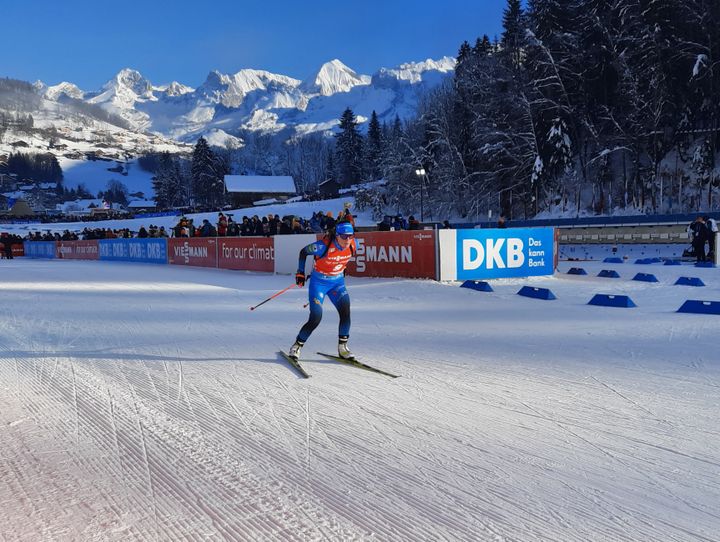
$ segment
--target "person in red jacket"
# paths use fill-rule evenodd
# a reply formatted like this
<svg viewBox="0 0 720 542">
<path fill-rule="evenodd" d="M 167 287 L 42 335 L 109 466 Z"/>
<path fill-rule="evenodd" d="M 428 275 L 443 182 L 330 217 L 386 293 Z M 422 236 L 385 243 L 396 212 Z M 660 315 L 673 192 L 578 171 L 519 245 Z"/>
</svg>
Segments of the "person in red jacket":
<svg viewBox="0 0 720 542">
<path fill-rule="evenodd" d="M 224 214 L 221 211 L 218 216 L 217 228 L 217 232 L 218 236 L 226 236 L 227 234 L 228 221 Z"/>
<path fill-rule="evenodd" d="M 326 238 L 306 246 L 300 251 L 295 283 L 301 287 L 306 283 L 305 266 L 307 257 L 313 255 L 315 259 L 313 270 L 310 276 L 309 297 L 310 316 L 308 320 L 302 327 L 289 351 L 289 356 L 297 360 L 303 346 L 322 318 L 324 300 L 327 295 L 338 311 L 340 318 L 338 337 L 338 355 L 346 359 L 355 359 L 348 347 L 348 342 L 351 322 L 350 315 L 350 298 L 345 285 L 344 272 L 350 260 L 355 255 L 354 227 L 348 222 L 338 222 L 335 227 L 334 232 L 329 234 Z"/>
</svg>

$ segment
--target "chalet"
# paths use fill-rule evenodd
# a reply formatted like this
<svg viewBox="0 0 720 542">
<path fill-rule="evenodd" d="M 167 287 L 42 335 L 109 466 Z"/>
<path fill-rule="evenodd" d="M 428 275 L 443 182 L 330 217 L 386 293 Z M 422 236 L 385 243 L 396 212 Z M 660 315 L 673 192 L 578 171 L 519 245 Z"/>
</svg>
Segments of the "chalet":
<svg viewBox="0 0 720 542">
<path fill-rule="evenodd" d="M 335 180 L 329 179 L 319 184 L 318 190 L 321 195 L 327 198 L 338 197 L 341 186 L 340 183 Z"/>
<path fill-rule="evenodd" d="M 92 213 L 92 209 L 104 209 L 104 202 L 100 199 L 83 199 L 81 200 L 70 201 L 61 204 L 57 204 L 56 208 L 64 214 L 69 215 L 89 215 Z"/>
<path fill-rule="evenodd" d="M 129 202 L 127 206 L 128 210 L 134 212 L 157 211 L 157 206 L 155 200 L 151 200 L 137 199 Z"/>
<path fill-rule="evenodd" d="M 251 206 L 256 202 L 260 200 L 275 199 L 279 201 L 284 201 L 296 194 L 296 188 L 292 176 L 264 176 L 226 175 L 224 179 L 227 192 L 231 195 L 233 205 L 239 207 L 246 207 Z"/>
</svg>

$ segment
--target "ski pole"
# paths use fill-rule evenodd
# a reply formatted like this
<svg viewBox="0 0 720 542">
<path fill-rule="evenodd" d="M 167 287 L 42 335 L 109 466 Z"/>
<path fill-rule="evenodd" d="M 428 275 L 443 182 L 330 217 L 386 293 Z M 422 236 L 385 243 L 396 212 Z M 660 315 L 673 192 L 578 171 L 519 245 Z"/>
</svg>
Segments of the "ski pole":
<svg viewBox="0 0 720 542">
<path fill-rule="evenodd" d="M 252 307 L 250 307 L 251 312 L 252 311 L 264 304 L 270 301 L 276 297 L 297 286 L 297 284 L 291 284 L 291 285 L 284 289 L 274 294 L 268 298 L 256 305 Z"/>
</svg>

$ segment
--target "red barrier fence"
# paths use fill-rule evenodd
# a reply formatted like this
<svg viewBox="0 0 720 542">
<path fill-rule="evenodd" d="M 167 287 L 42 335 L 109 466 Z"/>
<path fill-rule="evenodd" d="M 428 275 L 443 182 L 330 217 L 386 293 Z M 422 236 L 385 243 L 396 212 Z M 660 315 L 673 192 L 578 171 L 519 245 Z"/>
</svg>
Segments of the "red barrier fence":
<svg viewBox="0 0 720 542">
<path fill-rule="evenodd" d="M 168 240 L 168 263 L 176 265 L 181 265 L 218 268 L 217 247 L 217 238 L 173 238 Z"/>
<path fill-rule="evenodd" d="M 24 245 L 20 243 L 13 243 L 12 246 L 12 251 L 13 257 L 20 257 L 24 256 Z M 4 250 L 4 244 L 0 242 L 0 254 L 3 258 L 5 257 Z"/>
<path fill-rule="evenodd" d="M 274 265 L 275 255 L 273 238 L 259 237 L 239 238 L 218 238 L 218 267 L 226 269 L 243 270 L 265 272 L 274 272 Z"/>
<path fill-rule="evenodd" d="M 363 277 L 393 277 L 434 279 L 436 275 L 436 249 L 435 244 L 436 232 L 429 230 L 381 232 L 358 232 L 356 236 L 357 254 L 348 266 L 348 274 Z M 274 273 L 275 269 L 275 243 L 272 237 L 222 237 L 218 238 L 173 238 L 167 240 L 168 262 L 174 265 L 194 266 Z M 68 241 L 56 242 L 55 257 L 67 259 L 99 259 L 99 241 L 88 241 Z M 22 245 L 16 245 L 22 250 Z"/>
<path fill-rule="evenodd" d="M 421 278 L 434 279 L 436 275 L 435 231 L 430 230 L 415 230 L 411 231 L 383 232 L 357 232 L 356 237 L 357 251 L 355 259 L 348 264 L 348 274 L 353 276 Z"/>
</svg>

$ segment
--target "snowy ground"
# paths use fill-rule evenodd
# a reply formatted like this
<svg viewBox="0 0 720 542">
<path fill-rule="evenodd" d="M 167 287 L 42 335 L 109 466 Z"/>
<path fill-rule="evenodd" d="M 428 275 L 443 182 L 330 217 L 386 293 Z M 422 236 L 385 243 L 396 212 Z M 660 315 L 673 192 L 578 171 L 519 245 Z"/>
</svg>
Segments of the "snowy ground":
<svg viewBox="0 0 720 542">
<path fill-rule="evenodd" d="M 288 347 L 306 316 L 305 291 L 293 290 L 251 313 L 248 308 L 289 283 L 289 277 L 183 267 L 17 259 L 0 263 L 0 387 L 0 539 L 9 541 L 164 540 L 601 541 L 720 541 L 720 364 L 717 347 L 720 317 L 675 313 L 685 299 L 720 300 L 720 274 L 716 268 L 566 262 L 553 278 L 493 281 L 494 293 L 482 293 L 430 281 L 348 279 L 353 305 L 352 348 L 368 363 L 403 376 L 395 380 L 323 360 L 313 352 L 334 349 L 337 317 L 332 308 L 306 347 L 304 365 L 313 377 L 301 380 L 274 352 Z M 597 292 L 629 294 L 639 307 L 627 310 L 586 305 Z M 549 287 L 559 299 L 546 302 L 515 295 L 522 284 Z M 671 286 L 680 275 L 702 277 L 704 288 Z M 659 284 L 629 281 L 637 271 L 656 273 Z M 616 268 L 623 279 L 595 278 L 601 268 Z M 580 264 L 590 276 L 571 276 L 561 273 Z"/>
</svg>

